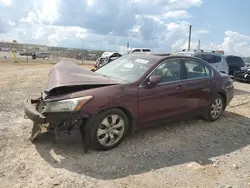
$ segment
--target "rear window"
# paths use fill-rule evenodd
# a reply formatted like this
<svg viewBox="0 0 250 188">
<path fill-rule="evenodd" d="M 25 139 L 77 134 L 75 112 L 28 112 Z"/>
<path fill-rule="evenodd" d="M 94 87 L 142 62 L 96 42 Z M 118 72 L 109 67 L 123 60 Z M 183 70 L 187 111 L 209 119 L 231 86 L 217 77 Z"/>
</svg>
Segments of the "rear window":
<svg viewBox="0 0 250 188">
<path fill-rule="evenodd" d="M 241 66 L 239 67 L 245 66 L 245 64 L 242 58 L 241 57 L 233 56 L 230 56 L 226 57 L 226 59 L 227 63 L 231 66 Z"/>
<path fill-rule="evenodd" d="M 144 49 L 141 51 L 146 52 L 151 52 L 151 50 L 149 49 Z"/>
<path fill-rule="evenodd" d="M 202 54 L 194 56 L 202 59 L 211 64 L 221 62 L 221 57 L 216 55 L 204 54 Z"/>
</svg>

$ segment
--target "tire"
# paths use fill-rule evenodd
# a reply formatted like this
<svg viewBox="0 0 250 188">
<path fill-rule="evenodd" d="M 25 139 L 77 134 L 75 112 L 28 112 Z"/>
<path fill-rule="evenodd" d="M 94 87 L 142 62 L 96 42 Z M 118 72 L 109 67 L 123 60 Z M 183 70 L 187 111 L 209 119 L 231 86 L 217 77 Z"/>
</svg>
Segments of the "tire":
<svg viewBox="0 0 250 188">
<path fill-rule="evenodd" d="M 93 149 L 98 150 L 110 150 L 118 146 L 124 139 L 128 131 L 129 124 L 129 120 L 126 114 L 121 110 L 116 108 L 112 108 L 107 110 L 100 113 L 93 119 L 93 123 L 90 124 L 87 132 L 90 136 L 90 143 Z M 119 120 L 115 121 L 119 123 L 113 124 L 108 127 L 114 127 L 112 128 L 107 128 L 108 126 L 103 126 L 105 125 L 103 124 L 108 124 L 107 121 L 111 123 L 110 119 L 114 120 L 118 117 Z M 119 132 L 119 136 L 113 132 L 114 130 L 117 134 L 117 130 Z M 114 135 L 112 140 L 111 137 L 112 137 L 110 134 Z M 104 140 L 103 143 L 99 140 Z M 115 128 L 119 125 L 119 128 Z M 118 139 L 115 141 L 114 143 L 114 139 Z M 104 122 L 106 119 L 105 123 Z"/>
<path fill-rule="evenodd" d="M 207 120 L 205 121 L 211 121 L 209 122 L 216 121 L 218 119 L 219 119 L 223 112 L 225 108 L 223 107 L 225 107 L 225 103 L 223 97 L 221 95 L 217 94 L 215 98 L 212 101 L 208 107 L 206 114 L 205 114 L 203 119 Z M 217 103 L 218 106 L 218 101 L 220 101 L 221 105 L 219 106 L 221 107 L 217 106 L 217 113 L 218 111 L 217 115 L 213 116 L 212 114 L 215 114 L 211 111 L 213 111 L 215 105 L 216 106 L 215 102 L 216 103 Z"/>
</svg>

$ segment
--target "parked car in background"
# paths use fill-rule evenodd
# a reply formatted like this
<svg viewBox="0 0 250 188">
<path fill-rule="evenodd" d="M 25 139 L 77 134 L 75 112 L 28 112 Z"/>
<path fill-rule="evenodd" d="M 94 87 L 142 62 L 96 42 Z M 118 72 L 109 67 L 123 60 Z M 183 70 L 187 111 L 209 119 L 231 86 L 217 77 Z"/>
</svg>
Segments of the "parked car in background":
<svg viewBox="0 0 250 188">
<path fill-rule="evenodd" d="M 22 56 L 32 56 L 33 54 L 33 52 L 19 52 L 19 55 Z"/>
<path fill-rule="evenodd" d="M 122 55 L 125 55 L 138 52 L 151 52 L 151 49 L 147 48 L 130 48 L 123 50 L 120 52 L 118 52 Z"/>
<path fill-rule="evenodd" d="M 190 52 L 192 51 L 183 51 L 179 52 L 175 52 L 174 54 L 186 55 L 196 57 L 202 59 L 206 61 L 217 70 L 220 72 L 227 74 L 229 74 L 229 67 L 224 56 L 222 54 L 213 52 L 196 51 Z"/>
<path fill-rule="evenodd" d="M 118 58 L 122 56 L 122 55 L 116 52 L 104 52 L 101 57 L 100 57 L 96 60 L 95 67 L 98 68 Z"/>
<path fill-rule="evenodd" d="M 77 54 L 75 58 L 77 59 L 75 60 L 82 60 L 83 59 L 83 55 L 81 54 Z"/>
<path fill-rule="evenodd" d="M 151 52 L 151 49 L 145 48 L 129 48 L 127 49 L 122 51 L 118 53 L 116 52 L 104 52 L 101 57 L 96 60 L 95 67 L 98 68 L 118 58 L 124 55 L 127 55 L 132 53 L 136 53 L 140 52 L 138 53 L 144 52 L 142 53 L 149 52 L 147 53 Z"/>
<path fill-rule="evenodd" d="M 244 67 L 245 67 L 245 63 L 241 57 L 237 56 L 230 55 L 225 57 L 227 63 L 229 67 L 229 74 L 233 76 L 234 76 L 235 72 L 241 71 L 241 68 Z"/>
<path fill-rule="evenodd" d="M 24 109 L 26 116 L 34 122 L 31 138 L 32 142 L 40 132 L 54 130 L 56 136 L 59 129 L 67 128 L 69 131 L 73 126 L 79 125 L 83 140 L 86 145 L 98 150 L 109 150 L 119 145 L 128 133 L 147 126 L 155 125 L 159 122 L 177 120 L 193 117 L 201 117 L 209 121 L 214 121 L 219 118 L 233 97 L 233 81 L 228 75 L 220 73 L 204 60 L 197 58 L 186 56 L 177 56 L 162 54 L 130 54 L 119 58 L 94 71 L 89 71 L 75 64 L 63 61 L 58 63 L 50 70 L 48 78 L 48 85 L 37 99 L 27 99 L 24 104 Z"/>
<path fill-rule="evenodd" d="M 47 52 L 37 52 L 32 54 L 32 59 L 41 58 L 45 59 L 50 57 L 51 53 Z"/>
<path fill-rule="evenodd" d="M 234 79 L 237 80 L 246 82 L 250 82 L 250 67 L 248 66 L 244 66 L 246 67 L 241 67 L 241 70 L 238 70 L 234 71 Z"/>
</svg>

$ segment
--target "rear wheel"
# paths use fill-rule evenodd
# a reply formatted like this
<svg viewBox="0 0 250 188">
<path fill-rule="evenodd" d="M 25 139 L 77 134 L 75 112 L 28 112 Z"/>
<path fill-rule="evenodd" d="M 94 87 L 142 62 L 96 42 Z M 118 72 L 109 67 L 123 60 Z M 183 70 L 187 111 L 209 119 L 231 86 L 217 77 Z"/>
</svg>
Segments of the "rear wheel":
<svg viewBox="0 0 250 188">
<path fill-rule="evenodd" d="M 106 111 L 104 111 L 97 115 L 92 125 L 91 125 L 90 132 L 86 134 L 90 134 L 90 138 L 91 142 L 93 148 L 97 150 L 109 150 L 114 148 L 120 144 L 123 140 L 127 133 L 129 124 L 129 120 L 127 116 L 123 111 L 119 109 L 114 108 Z"/>
<path fill-rule="evenodd" d="M 210 104 L 208 108 L 207 113 L 205 115 L 204 119 L 208 121 L 214 121 L 218 119 L 219 119 L 222 114 L 224 110 L 224 101 L 221 95 L 217 94 L 215 98 Z"/>
</svg>

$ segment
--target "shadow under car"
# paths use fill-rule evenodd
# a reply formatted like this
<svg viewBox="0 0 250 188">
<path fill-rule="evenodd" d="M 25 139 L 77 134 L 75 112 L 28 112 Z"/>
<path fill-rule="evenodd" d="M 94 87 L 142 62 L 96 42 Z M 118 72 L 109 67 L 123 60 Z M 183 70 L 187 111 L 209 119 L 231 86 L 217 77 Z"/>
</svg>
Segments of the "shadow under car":
<svg viewBox="0 0 250 188">
<path fill-rule="evenodd" d="M 175 165 L 183 164 L 189 162 L 194 161 L 205 164 L 212 163 L 209 158 L 227 154 L 244 147 L 250 144 L 250 119 L 244 116 L 225 111 L 222 117 L 217 121 L 210 123 L 200 120 L 191 120 L 173 123 L 155 128 L 142 130 L 131 137 L 127 138 L 123 143 L 113 150 L 97 152 L 92 150 L 85 154 L 83 153 L 80 134 L 77 129 L 73 131 L 71 135 L 66 135 L 62 134 L 58 143 L 53 144 L 51 135 L 47 134 L 40 135 L 37 142 L 34 143 L 37 150 L 41 157 L 47 161 L 51 165 L 56 168 L 63 168 L 76 173 L 81 174 L 100 179 L 115 179 L 125 177 L 129 175 L 145 173 L 153 169 L 158 169 Z M 58 157 L 60 162 L 56 161 L 51 155 L 52 150 Z"/>
</svg>

